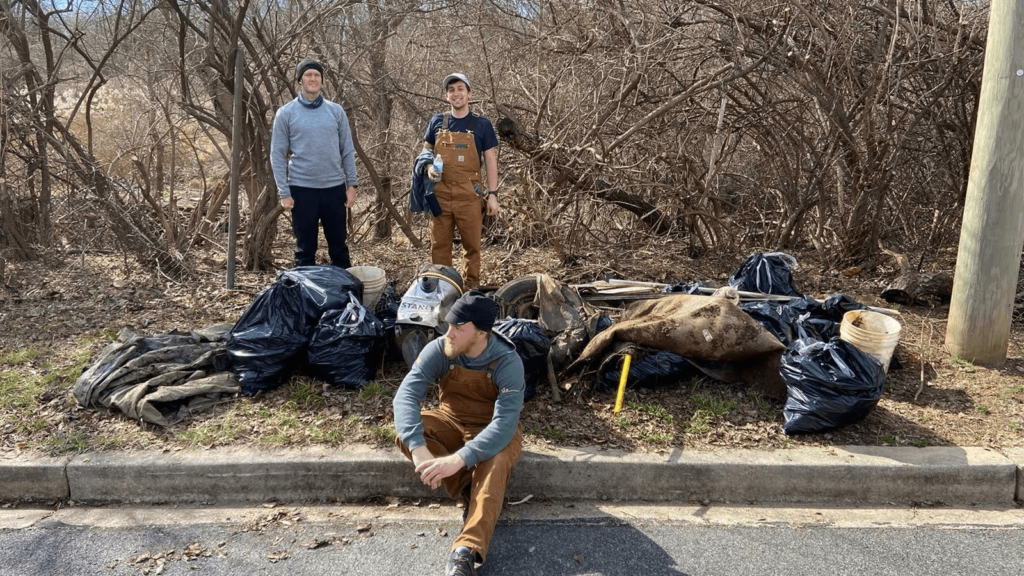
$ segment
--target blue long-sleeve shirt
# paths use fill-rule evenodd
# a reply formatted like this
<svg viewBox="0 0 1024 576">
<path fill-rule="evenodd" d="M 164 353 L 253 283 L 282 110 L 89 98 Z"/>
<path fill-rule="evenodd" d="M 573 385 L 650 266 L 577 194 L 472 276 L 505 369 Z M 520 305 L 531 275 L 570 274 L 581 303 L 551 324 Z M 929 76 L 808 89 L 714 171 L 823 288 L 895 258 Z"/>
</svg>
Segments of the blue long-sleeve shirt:
<svg viewBox="0 0 1024 576">
<path fill-rule="evenodd" d="M 457 452 L 464 460 L 468 469 L 492 457 L 502 450 L 513 438 L 518 426 L 520 412 L 523 406 L 525 385 L 523 364 L 511 342 L 502 335 L 491 332 L 488 345 L 478 357 L 459 356 L 450 361 L 443 352 L 443 338 L 437 338 L 427 344 L 406 376 L 394 398 L 393 403 L 396 430 L 403 443 L 410 451 L 426 445 L 420 411 L 421 404 L 431 384 L 440 380 L 448 370 L 450 362 L 470 370 L 486 371 L 488 366 L 493 360 L 498 359 L 492 378 L 498 393 L 491 422 L 480 433 Z"/>
<path fill-rule="evenodd" d="M 291 196 L 290 186 L 294 185 L 318 189 L 338 186 L 344 184 L 350 187 L 358 185 L 354 150 L 349 122 L 343 107 L 325 99 L 320 107 L 312 108 L 305 106 L 296 98 L 280 108 L 275 115 L 270 148 L 270 159 L 279 195 L 283 199 Z"/>
</svg>

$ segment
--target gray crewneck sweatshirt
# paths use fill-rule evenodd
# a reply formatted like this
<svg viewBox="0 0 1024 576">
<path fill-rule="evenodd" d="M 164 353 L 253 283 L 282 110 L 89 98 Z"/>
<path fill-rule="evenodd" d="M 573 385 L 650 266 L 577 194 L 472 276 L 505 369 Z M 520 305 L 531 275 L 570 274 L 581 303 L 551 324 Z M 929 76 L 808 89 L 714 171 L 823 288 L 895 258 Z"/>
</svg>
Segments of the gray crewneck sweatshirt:
<svg viewBox="0 0 1024 576">
<path fill-rule="evenodd" d="M 270 159 L 280 198 L 291 197 L 290 185 L 314 188 L 328 188 L 344 184 L 350 187 L 358 185 L 354 149 L 347 114 L 339 104 L 326 100 L 317 109 L 304 106 L 297 98 L 279 108 L 274 120 L 270 150 Z"/>
<path fill-rule="evenodd" d="M 492 420 L 479 434 L 457 451 L 469 469 L 499 453 L 512 439 L 518 427 L 520 412 L 523 406 L 525 386 L 523 365 L 513 343 L 499 333 L 491 332 L 488 344 L 484 351 L 477 357 L 462 355 L 450 360 L 443 353 L 443 337 L 439 337 L 427 344 L 403 381 L 393 400 L 393 405 L 396 431 L 404 444 L 410 451 L 426 445 L 420 410 L 420 406 L 431 384 L 440 381 L 452 363 L 471 370 L 485 371 L 492 360 L 499 359 L 492 376 L 493 382 L 498 392 Z"/>
</svg>

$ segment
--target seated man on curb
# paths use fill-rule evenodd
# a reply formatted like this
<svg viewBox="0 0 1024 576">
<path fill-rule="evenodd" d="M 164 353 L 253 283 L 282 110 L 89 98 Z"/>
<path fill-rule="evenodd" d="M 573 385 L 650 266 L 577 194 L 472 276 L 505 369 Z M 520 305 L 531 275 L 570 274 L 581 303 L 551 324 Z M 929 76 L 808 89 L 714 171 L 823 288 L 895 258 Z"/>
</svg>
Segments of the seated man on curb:
<svg viewBox="0 0 1024 576">
<path fill-rule="evenodd" d="M 491 330 L 497 315 L 497 305 L 479 291 L 470 291 L 457 300 L 444 320 L 450 324 L 445 337 L 435 339 L 424 348 L 398 390 L 393 403 L 399 449 L 411 460 L 422 481 L 433 489 L 443 484 L 450 496 L 462 498 L 464 526 L 452 545 L 452 551 L 447 563 L 446 576 L 476 576 L 476 563 L 483 563 L 503 504 L 507 482 L 521 452 L 521 436 L 518 425 L 525 389 L 523 364 L 509 339 Z M 433 382 L 439 382 L 439 408 L 422 412 L 419 408 Z"/>
</svg>

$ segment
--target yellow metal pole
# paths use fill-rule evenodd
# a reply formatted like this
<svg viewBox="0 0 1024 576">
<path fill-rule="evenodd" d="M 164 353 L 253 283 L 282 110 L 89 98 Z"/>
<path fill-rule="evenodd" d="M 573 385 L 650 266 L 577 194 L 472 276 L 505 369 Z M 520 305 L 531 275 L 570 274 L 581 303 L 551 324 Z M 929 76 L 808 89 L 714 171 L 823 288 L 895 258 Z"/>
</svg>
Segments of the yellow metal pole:
<svg viewBox="0 0 1024 576">
<path fill-rule="evenodd" d="M 617 414 L 620 412 L 623 402 L 627 379 L 631 361 L 631 354 L 627 353 L 624 358 L 620 379 L 614 413 Z"/>
</svg>

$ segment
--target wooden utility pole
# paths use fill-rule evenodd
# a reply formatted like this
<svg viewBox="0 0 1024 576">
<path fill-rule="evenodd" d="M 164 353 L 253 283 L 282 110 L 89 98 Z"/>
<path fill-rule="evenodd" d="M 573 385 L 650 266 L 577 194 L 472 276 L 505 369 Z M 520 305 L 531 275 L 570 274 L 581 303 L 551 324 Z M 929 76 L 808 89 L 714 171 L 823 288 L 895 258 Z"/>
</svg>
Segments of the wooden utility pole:
<svg viewBox="0 0 1024 576">
<path fill-rule="evenodd" d="M 989 26 L 977 123 L 945 343 L 946 349 L 950 354 L 983 366 L 1001 367 L 1006 359 L 1015 293 L 1024 242 L 1024 0 L 991 0 Z"/>
</svg>

